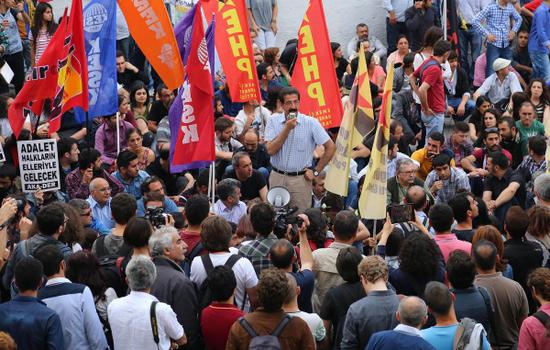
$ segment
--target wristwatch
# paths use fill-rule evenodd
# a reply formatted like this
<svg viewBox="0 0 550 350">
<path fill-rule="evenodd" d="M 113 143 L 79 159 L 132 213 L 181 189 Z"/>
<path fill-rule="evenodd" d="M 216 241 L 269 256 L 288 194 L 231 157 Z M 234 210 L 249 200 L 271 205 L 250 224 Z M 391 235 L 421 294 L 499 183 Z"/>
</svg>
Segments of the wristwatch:
<svg viewBox="0 0 550 350">
<path fill-rule="evenodd" d="M 319 176 L 319 171 L 316 170 L 315 167 L 311 167 L 308 169 L 312 170 L 313 174 L 315 177 Z"/>
</svg>

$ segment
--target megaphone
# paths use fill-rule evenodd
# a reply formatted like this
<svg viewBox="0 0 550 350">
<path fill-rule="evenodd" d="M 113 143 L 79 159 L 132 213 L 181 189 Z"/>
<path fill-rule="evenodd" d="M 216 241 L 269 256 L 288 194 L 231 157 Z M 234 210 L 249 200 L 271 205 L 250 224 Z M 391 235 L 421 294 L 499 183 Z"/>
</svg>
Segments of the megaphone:
<svg viewBox="0 0 550 350">
<path fill-rule="evenodd" d="M 280 186 L 275 186 L 277 187 L 273 187 L 268 191 L 267 196 L 267 201 L 274 207 L 278 208 L 286 206 L 290 201 L 290 195 L 289 191 L 285 188 Z"/>
</svg>

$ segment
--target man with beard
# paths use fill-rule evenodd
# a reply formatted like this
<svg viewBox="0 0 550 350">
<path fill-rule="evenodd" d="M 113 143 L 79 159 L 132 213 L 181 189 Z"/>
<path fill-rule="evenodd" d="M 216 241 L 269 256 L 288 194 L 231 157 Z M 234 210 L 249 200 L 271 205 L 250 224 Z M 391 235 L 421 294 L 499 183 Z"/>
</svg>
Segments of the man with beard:
<svg viewBox="0 0 550 350">
<path fill-rule="evenodd" d="M 444 144 L 445 140 L 443 134 L 437 131 L 435 131 L 428 135 L 426 145 L 425 147 L 416 151 L 411 155 L 411 159 L 417 161 L 420 165 L 418 170 L 417 175 L 420 179 L 424 181 L 428 175 L 433 169 L 433 161 L 434 157 L 442 153 L 452 156 L 453 155 L 451 151 L 444 148 Z M 454 167 L 455 165 L 454 159 L 451 159 L 451 163 L 450 165 Z"/>
<path fill-rule="evenodd" d="M 60 173 L 61 192 L 66 193 L 66 186 L 65 179 L 68 174 L 73 171 L 75 167 L 79 157 L 80 151 L 79 152 L 77 141 L 71 138 L 64 138 L 59 140 L 57 146 L 58 150 L 58 154 Z"/>
<path fill-rule="evenodd" d="M 159 84 L 156 89 L 157 99 L 152 105 L 147 118 L 147 123 L 148 127 L 151 132 L 156 133 L 159 126 L 160 121 L 167 116 L 170 107 L 174 99 L 174 95 L 173 91 L 169 90 L 164 84 Z"/>
<path fill-rule="evenodd" d="M 231 162 L 234 153 L 238 148 L 243 147 L 241 143 L 232 137 L 234 132 L 235 124 L 231 119 L 222 117 L 217 119 L 214 124 L 215 133 L 216 165 L 216 179 L 219 181 L 224 173 L 226 168 Z"/>
<path fill-rule="evenodd" d="M 470 191 L 470 186 L 467 174 L 461 169 L 450 166 L 451 158 L 446 154 L 439 154 L 433 158 L 433 170 L 429 173 L 425 182 L 425 189 L 431 192 L 435 199 L 435 203 L 446 203 L 460 190 Z"/>
<path fill-rule="evenodd" d="M 397 161 L 395 176 L 388 179 L 387 186 L 387 204 L 401 204 L 409 188 L 415 185 L 423 188 L 424 182 L 417 177 L 418 166 L 411 159 L 405 158 Z"/>
<path fill-rule="evenodd" d="M 265 146 L 265 145 L 259 143 L 259 137 L 257 133 L 253 131 L 248 131 L 244 136 L 244 146 L 240 148 L 236 151 L 243 152 L 247 152 L 252 162 L 253 169 L 258 170 L 267 181 L 269 177 L 270 165 L 270 157 Z"/>
<path fill-rule="evenodd" d="M 252 163 L 250 158 L 246 152 L 236 152 L 232 159 L 232 170 L 228 171 L 224 176 L 224 178 L 232 178 L 240 181 L 241 185 L 241 197 L 244 202 L 258 198 L 265 202 L 267 199 L 267 185 L 263 176 L 256 170 L 252 168 Z"/>
<path fill-rule="evenodd" d="M 89 186 L 92 180 L 92 179 L 100 177 L 106 180 L 109 184 L 113 196 L 118 193 L 124 191 L 124 186 L 115 178 L 105 171 L 102 167 L 101 155 L 96 149 L 88 148 L 82 151 L 79 156 L 79 166 L 66 176 L 66 184 L 67 194 L 70 199 L 76 198 L 87 199 L 90 194 Z"/>
<path fill-rule="evenodd" d="M 507 157 L 511 163 L 512 159 L 512 155 L 506 150 L 501 148 L 500 141 L 500 136 L 499 129 L 495 127 L 491 128 L 485 129 L 484 148 L 476 148 L 472 154 L 462 159 L 461 163 L 464 170 L 469 173 L 469 177 L 485 177 L 489 175 L 488 164 L 488 157 L 490 153 L 499 151 Z"/>
<path fill-rule="evenodd" d="M 292 87 L 284 87 L 278 95 L 283 108 L 283 113 L 273 114 L 266 125 L 265 136 L 266 145 L 272 167 L 270 178 L 270 187 L 277 186 L 285 186 L 291 194 L 291 206 L 297 206 L 300 211 L 311 207 L 312 180 L 319 175 L 333 155 L 335 150 L 335 145 L 318 120 L 312 117 L 299 113 L 300 97 L 298 90 Z M 315 166 L 312 166 L 312 154 L 318 145 L 324 145 L 324 153 Z"/>
<path fill-rule="evenodd" d="M 501 139 L 501 147 L 512 155 L 512 168 L 516 168 L 522 161 L 525 155 L 523 151 L 527 149 L 527 139 L 523 137 L 518 130 L 512 117 L 503 117 L 498 123 L 499 130 Z"/>
</svg>

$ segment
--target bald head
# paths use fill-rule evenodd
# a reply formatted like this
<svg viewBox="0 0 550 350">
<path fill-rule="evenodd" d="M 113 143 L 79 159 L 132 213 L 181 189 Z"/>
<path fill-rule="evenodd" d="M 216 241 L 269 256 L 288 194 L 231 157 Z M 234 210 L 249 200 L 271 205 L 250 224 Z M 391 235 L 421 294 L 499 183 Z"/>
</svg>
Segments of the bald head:
<svg viewBox="0 0 550 350">
<path fill-rule="evenodd" d="M 412 204 L 414 209 L 416 210 L 420 210 L 424 208 L 426 203 L 426 195 L 423 188 L 422 187 L 417 185 L 412 185 L 407 191 L 405 199 L 407 204 Z"/>
<path fill-rule="evenodd" d="M 427 307 L 424 301 L 417 297 L 413 296 L 402 299 L 399 305 L 397 313 L 400 323 L 406 325 L 420 329 L 423 325 L 426 319 L 427 315 Z"/>
<path fill-rule="evenodd" d="M 110 189 L 109 184 L 105 179 L 101 178 L 94 178 L 90 183 L 89 187 L 90 193 L 93 199 L 101 205 L 104 205 L 109 200 L 110 196 L 111 189 Z"/>
<path fill-rule="evenodd" d="M 274 266 L 281 269 L 286 269 L 291 266 L 294 256 L 294 248 L 292 244 L 288 240 L 284 239 L 280 239 L 271 246 L 269 254 L 270 259 Z"/>
<path fill-rule="evenodd" d="M 259 140 L 259 138 L 257 134 L 254 130 L 250 130 L 245 134 L 244 139 L 244 146 L 247 152 L 251 153 L 255 152 L 258 146 Z"/>
</svg>

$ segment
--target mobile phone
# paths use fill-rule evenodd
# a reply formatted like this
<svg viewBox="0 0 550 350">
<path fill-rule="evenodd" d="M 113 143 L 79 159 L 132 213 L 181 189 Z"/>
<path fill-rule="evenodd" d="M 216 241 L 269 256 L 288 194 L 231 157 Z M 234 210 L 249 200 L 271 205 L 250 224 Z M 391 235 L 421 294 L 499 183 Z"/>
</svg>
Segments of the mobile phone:
<svg viewBox="0 0 550 350">
<path fill-rule="evenodd" d="M 290 112 L 288 115 L 288 119 L 296 119 L 298 115 L 297 112 Z"/>
<path fill-rule="evenodd" d="M 392 205 L 388 206 L 388 211 L 392 223 L 399 223 L 413 221 L 415 220 L 414 210 L 412 204 L 405 204 L 401 205 Z"/>
</svg>

